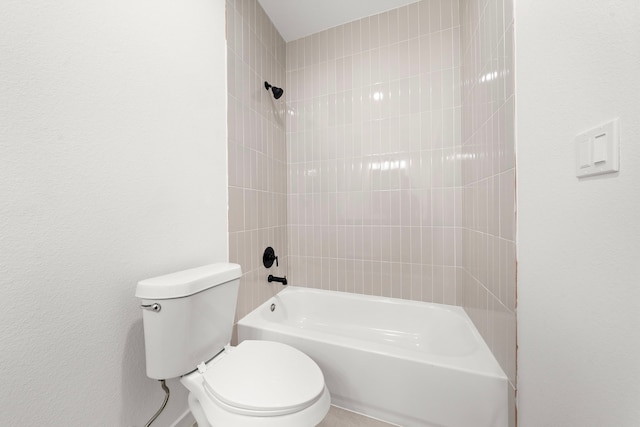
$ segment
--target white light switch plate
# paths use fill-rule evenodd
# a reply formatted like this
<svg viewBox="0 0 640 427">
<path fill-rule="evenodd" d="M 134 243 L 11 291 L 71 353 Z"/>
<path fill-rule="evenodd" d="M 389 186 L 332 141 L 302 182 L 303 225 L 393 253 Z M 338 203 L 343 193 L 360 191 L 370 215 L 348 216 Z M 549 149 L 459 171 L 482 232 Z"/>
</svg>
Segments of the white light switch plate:
<svg viewBox="0 0 640 427">
<path fill-rule="evenodd" d="M 576 136 L 575 140 L 576 176 L 580 178 L 583 177 L 610 173 L 619 171 L 619 120 L 615 119 L 595 128 L 589 130 Z"/>
</svg>

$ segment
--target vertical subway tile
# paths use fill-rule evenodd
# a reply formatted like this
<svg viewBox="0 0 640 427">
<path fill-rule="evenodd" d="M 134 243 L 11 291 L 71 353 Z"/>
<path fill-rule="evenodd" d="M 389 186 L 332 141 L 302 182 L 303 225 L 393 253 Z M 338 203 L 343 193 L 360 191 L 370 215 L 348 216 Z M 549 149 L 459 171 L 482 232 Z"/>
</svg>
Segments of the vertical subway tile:
<svg viewBox="0 0 640 427">
<path fill-rule="evenodd" d="M 409 70 L 409 76 L 415 76 L 420 74 L 421 55 L 420 48 L 420 39 L 416 37 L 409 40 L 408 49 L 409 61 L 410 65 Z"/>
<path fill-rule="evenodd" d="M 399 16 L 398 9 L 394 9 L 388 12 L 389 34 L 389 44 L 396 44 L 399 40 Z"/>
<path fill-rule="evenodd" d="M 362 52 L 367 51 L 371 48 L 370 25 L 370 21 L 369 17 L 360 20 L 360 34 L 361 48 Z"/>
<path fill-rule="evenodd" d="M 458 1 L 453 1 L 451 2 L 452 14 L 452 26 L 457 28 L 460 24 L 460 2 Z"/>
<path fill-rule="evenodd" d="M 390 281 L 391 289 L 391 296 L 395 298 L 402 298 L 403 274 L 402 268 L 402 264 L 396 262 L 392 262 L 391 265 Z"/>
<path fill-rule="evenodd" d="M 379 35 L 380 37 L 379 21 L 379 15 L 374 15 L 369 17 L 368 22 L 369 20 L 369 46 L 371 49 L 380 47 L 380 42 Z"/>
<path fill-rule="evenodd" d="M 420 19 L 419 2 L 415 2 L 407 6 L 408 20 L 408 38 L 410 39 L 418 37 L 420 34 Z"/>
<path fill-rule="evenodd" d="M 352 47 L 352 54 L 356 54 L 361 52 L 362 47 L 361 42 L 361 20 L 351 22 L 352 28 L 352 41 L 351 39 Z M 324 30 L 321 34 L 325 34 Z"/>
<path fill-rule="evenodd" d="M 430 7 L 429 0 L 422 0 L 417 3 L 419 10 L 419 27 L 420 35 L 423 36 L 429 34 L 430 30 L 429 31 L 430 17 Z"/>
<path fill-rule="evenodd" d="M 344 30 L 343 34 L 344 56 L 349 56 L 353 54 L 353 48 L 352 50 L 353 42 L 352 44 L 353 35 L 352 37 L 353 29 L 353 23 L 347 23 L 342 26 Z"/>
<path fill-rule="evenodd" d="M 319 33 L 318 46 L 319 62 L 323 62 L 327 61 L 328 57 L 328 31 L 324 31 Z M 288 47 L 290 43 L 295 43 L 295 41 L 287 44 Z M 289 59 L 287 55 L 287 60 L 289 63 Z"/>
<path fill-rule="evenodd" d="M 430 33 L 436 33 L 442 29 L 441 24 L 441 1 L 448 2 L 448 0 L 428 0 L 429 4 L 429 23 Z"/>
<path fill-rule="evenodd" d="M 440 5 L 441 9 L 440 10 L 440 15 L 441 19 L 440 25 L 442 30 L 450 29 L 453 25 L 452 11 L 454 1 L 445 0 L 441 0 Z"/>
<path fill-rule="evenodd" d="M 436 303 L 444 303 L 444 267 L 440 265 L 434 265 L 432 268 L 432 301 Z"/>
<path fill-rule="evenodd" d="M 330 61 L 335 59 L 336 57 L 336 27 L 335 27 L 328 30 L 327 31 L 327 59 Z"/>
<path fill-rule="evenodd" d="M 388 46 L 390 42 L 389 31 L 389 12 L 385 12 L 378 15 L 378 22 L 379 42 L 379 46 Z"/>
<path fill-rule="evenodd" d="M 408 40 L 409 36 L 409 25 L 408 6 L 404 6 L 397 9 L 398 19 L 398 41 L 402 42 Z"/>
<path fill-rule="evenodd" d="M 433 293 L 433 266 L 423 264 L 421 267 L 422 272 L 421 276 L 422 284 L 421 295 L 422 301 L 433 302 L 434 300 Z"/>
<path fill-rule="evenodd" d="M 344 36 L 345 30 L 344 25 L 343 25 L 336 27 L 335 34 L 335 57 L 338 58 L 342 58 L 344 55 L 344 40 L 345 34 Z"/>
<path fill-rule="evenodd" d="M 400 79 L 410 77 L 410 71 L 409 44 L 406 40 L 401 42 L 397 45 L 398 53 L 399 74 L 398 76 Z"/>
</svg>

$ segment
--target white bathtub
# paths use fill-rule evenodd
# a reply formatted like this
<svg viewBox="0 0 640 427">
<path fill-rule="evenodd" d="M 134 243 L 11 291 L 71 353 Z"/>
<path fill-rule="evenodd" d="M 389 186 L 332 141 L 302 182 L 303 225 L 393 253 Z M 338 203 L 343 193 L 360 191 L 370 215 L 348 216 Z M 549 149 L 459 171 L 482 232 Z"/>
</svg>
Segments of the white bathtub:
<svg viewBox="0 0 640 427">
<path fill-rule="evenodd" d="M 300 349 L 314 359 L 322 369 L 334 405 L 403 426 L 490 427 L 506 427 L 508 423 L 507 378 L 463 309 L 459 307 L 296 287 L 290 286 L 238 321 L 238 340 L 255 339 L 279 341 Z"/>
</svg>

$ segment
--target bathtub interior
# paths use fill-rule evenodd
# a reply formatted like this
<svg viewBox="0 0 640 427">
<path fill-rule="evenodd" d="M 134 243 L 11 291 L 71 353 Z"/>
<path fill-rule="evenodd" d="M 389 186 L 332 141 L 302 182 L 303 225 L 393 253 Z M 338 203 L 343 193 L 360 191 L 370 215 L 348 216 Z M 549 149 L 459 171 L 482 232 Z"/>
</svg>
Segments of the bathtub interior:
<svg viewBox="0 0 640 427">
<path fill-rule="evenodd" d="M 239 331 L 249 328 L 264 329 L 313 338 L 316 342 L 337 343 L 346 347 L 365 348 L 371 351 L 399 357 L 502 378 L 507 378 L 493 355 L 470 319 L 461 307 L 331 291 L 290 286 L 261 305 L 238 322 Z"/>
<path fill-rule="evenodd" d="M 346 337 L 356 337 L 363 340 L 384 343 L 409 350 L 415 350 L 447 356 L 463 356 L 474 352 L 482 342 L 469 326 L 469 319 L 461 308 L 430 304 L 414 304 L 408 301 L 385 298 L 355 296 L 350 294 L 337 292 L 332 296 L 316 290 L 301 290 L 291 286 L 286 293 L 275 297 L 265 305 L 269 310 L 258 310 L 266 321 L 279 323 L 299 329 L 303 329 L 340 335 Z M 388 312 L 391 316 L 381 316 L 380 312 Z M 271 304 L 275 304 L 275 310 L 271 311 Z M 446 325 L 445 329 L 436 325 Z M 336 294 L 340 298 L 337 303 Z M 287 301 L 282 300 L 286 295 Z"/>
</svg>

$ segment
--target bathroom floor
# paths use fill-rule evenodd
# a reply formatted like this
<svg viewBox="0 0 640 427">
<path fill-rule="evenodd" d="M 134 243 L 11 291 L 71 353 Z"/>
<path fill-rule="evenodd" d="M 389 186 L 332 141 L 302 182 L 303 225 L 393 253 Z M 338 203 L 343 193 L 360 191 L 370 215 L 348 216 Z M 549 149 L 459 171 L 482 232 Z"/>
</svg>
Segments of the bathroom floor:
<svg viewBox="0 0 640 427">
<path fill-rule="evenodd" d="M 374 419 L 352 412 L 333 406 L 331 406 L 329 413 L 321 423 L 316 427 L 398 427 L 394 424 L 390 424 Z M 197 427 L 197 423 L 192 426 Z"/>
<path fill-rule="evenodd" d="M 371 418 L 352 412 L 333 406 L 331 406 L 329 413 L 325 418 L 317 427 L 392 427 L 396 425 L 391 424 Z"/>
</svg>

